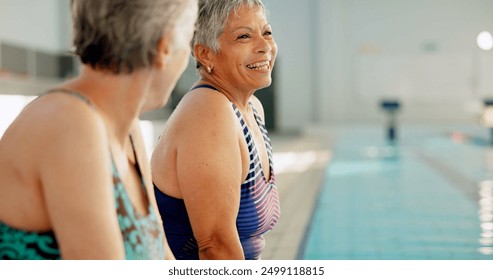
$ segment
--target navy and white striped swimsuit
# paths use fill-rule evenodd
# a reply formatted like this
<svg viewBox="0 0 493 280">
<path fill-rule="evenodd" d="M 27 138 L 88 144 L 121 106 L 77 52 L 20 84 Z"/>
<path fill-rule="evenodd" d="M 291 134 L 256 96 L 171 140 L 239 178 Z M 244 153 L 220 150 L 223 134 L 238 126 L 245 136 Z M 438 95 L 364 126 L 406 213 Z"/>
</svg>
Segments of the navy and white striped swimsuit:
<svg viewBox="0 0 493 280">
<path fill-rule="evenodd" d="M 262 170 L 260 158 L 251 134 L 241 113 L 235 105 L 231 103 L 233 109 L 240 122 L 248 146 L 250 161 L 247 179 L 241 185 L 241 193 L 240 206 L 236 222 L 237 229 L 244 253 L 245 259 L 258 259 L 265 246 L 264 234 L 273 229 L 280 217 L 280 204 L 274 176 L 271 144 L 264 123 L 251 103 L 249 104 L 253 110 L 256 121 L 262 133 L 268 154 L 271 177 L 268 181 Z M 154 189 L 166 236 L 171 249 L 177 259 L 199 259 L 198 246 L 193 233 L 183 200 L 171 197 L 163 193 L 155 185 Z M 218 90 L 208 85 L 202 85 L 194 88 L 203 87 Z"/>
</svg>

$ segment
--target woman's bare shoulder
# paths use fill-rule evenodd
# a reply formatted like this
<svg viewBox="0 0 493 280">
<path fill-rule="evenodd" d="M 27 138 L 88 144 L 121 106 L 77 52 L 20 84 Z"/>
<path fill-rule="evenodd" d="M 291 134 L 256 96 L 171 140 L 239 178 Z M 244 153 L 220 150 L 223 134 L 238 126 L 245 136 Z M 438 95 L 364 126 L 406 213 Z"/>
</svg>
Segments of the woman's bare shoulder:
<svg viewBox="0 0 493 280">
<path fill-rule="evenodd" d="M 179 106 L 187 107 L 187 109 L 193 108 L 199 111 L 203 110 L 206 111 L 212 111 L 210 109 L 222 110 L 231 108 L 231 103 L 227 97 L 218 91 L 212 89 L 206 88 L 201 88 L 190 91 L 186 94 L 183 99 Z"/>
<path fill-rule="evenodd" d="M 192 91 L 186 94 L 181 101 L 173 113 L 171 120 L 180 124 L 191 128 L 212 126 L 227 126 L 232 124 L 231 121 L 234 116 L 231 103 L 224 95 L 217 91 L 211 90 L 212 89 L 200 88 Z"/>
<path fill-rule="evenodd" d="M 95 107 L 87 100 L 81 98 L 74 95 L 64 94 L 48 94 L 39 97 L 27 106 L 21 114 L 27 119 L 35 118 L 46 128 L 54 128 L 52 129 L 62 128 L 65 126 L 70 126 L 75 127 L 100 129 L 103 122 Z"/>
<path fill-rule="evenodd" d="M 13 124 L 13 130 L 15 137 L 22 137 L 22 135 L 30 135 L 24 140 L 33 142 L 33 147 L 37 147 L 50 157 L 60 153 L 68 152 L 60 148 L 66 146 L 79 151 L 83 148 L 87 148 L 87 142 L 100 143 L 107 146 L 107 134 L 103 119 L 92 106 L 88 104 L 84 101 L 69 95 L 61 94 L 50 94 L 41 97 L 35 100 L 24 109 Z"/>
</svg>

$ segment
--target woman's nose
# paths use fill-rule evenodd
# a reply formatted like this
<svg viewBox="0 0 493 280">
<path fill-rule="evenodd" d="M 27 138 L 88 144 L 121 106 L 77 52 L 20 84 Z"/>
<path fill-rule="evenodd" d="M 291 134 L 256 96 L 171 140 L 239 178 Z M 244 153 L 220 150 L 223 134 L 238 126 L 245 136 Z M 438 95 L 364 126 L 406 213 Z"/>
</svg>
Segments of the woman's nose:
<svg viewBox="0 0 493 280">
<path fill-rule="evenodd" d="M 256 48 L 256 52 L 267 53 L 271 51 L 272 49 L 272 47 L 269 41 L 270 40 L 265 39 L 264 37 L 260 37 L 258 40 Z"/>
</svg>

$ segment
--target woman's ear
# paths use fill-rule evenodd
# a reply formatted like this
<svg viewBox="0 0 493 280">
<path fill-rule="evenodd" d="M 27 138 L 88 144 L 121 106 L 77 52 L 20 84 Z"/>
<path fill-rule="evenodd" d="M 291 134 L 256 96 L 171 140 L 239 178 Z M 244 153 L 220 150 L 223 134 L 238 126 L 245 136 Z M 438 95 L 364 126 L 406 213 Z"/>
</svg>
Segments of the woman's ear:
<svg viewBox="0 0 493 280">
<path fill-rule="evenodd" d="M 205 46 L 200 44 L 196 44 L 194 47 L 194 55 L 197 61 L 202 65 L 207 68 L 213 66 L 213 53 L 211 49 Z"/>
<path fill-rule="evenodd" d="M 170 52 L 170 42 L 171 40 L 169 34 L 164 34 L 159 40 L 157 46 L 157 52 L 155 60 L 155 65 L 160 69 L 164 69 L 167 63 Z"/>
</svg>

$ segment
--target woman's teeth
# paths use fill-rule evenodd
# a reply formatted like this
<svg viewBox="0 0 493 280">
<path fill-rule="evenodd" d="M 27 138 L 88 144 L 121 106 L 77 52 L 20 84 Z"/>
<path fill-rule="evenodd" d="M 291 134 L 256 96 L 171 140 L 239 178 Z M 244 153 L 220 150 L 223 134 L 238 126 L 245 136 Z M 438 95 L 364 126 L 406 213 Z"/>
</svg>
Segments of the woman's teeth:
<svg viewBox="0 0 493 280">
<path fill-rule="evenodd" d="M 247 65 L 248 68 L 254 70 L 269 70 L 270 64 L 269 66 L 269 61 L 264 61 L 266 62 L 261 62 L 253 64 Z"/>
</svg>

